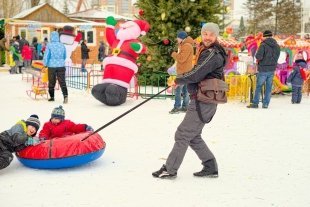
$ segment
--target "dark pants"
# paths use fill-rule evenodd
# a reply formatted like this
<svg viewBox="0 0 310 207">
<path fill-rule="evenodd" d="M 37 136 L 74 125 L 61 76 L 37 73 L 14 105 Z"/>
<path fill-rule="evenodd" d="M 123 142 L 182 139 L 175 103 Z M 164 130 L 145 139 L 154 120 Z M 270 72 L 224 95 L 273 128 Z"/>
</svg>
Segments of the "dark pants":
<svg viewBox="0 0 310 207">
<path fill-rule="evenodd" d="M 199 103 L 200 109 L 197 109 L 196 100 L 192 100 L 190 102 L 184 118 L 180 125 L 179 125 L 175 134 L 175 142 L 173 148 L 168 157 L 166 162 L 166 166 L 168 173 L 172 174 L 176 174 L 182 162 L 188 147 L 190 147 L 197 155 L 203 164 L 207 161 L 212 160 L 216 160 L 213 154 L 201 136 L 202 130 L 204 128 L 205 124 L 210 122 L 215 114 L 217 108 L 217 104 L 209 104 Z M 200 118 L 197 110 L 200 110 L 202 117 L 205 122 L 202 122 Z"/>
<path fill-rule="evenodd" d="M 1 139 L 1 136 L 0 138 L 0 170 L 6 168 L 8 166 L 9 166 L 13 159 L 13 155 L 4 145 Z"/>
<path fill-rule="evenodd" d="M 122 104 L 125 103 L 127 96 L 127 88 L 122 87 L 114 84 L 106 83 L 102 83 L 94 86 L 91 92 L 94 97 L 101 102 L 107 105 L 112 106 L 117 106 Z"/>
<path fill-rule="evenodd" d="M 292 103 L 300 103 L 302 98 L 302 86 L 294 86 L 293 84 L 292 89 Z"/>
<path fill-rule="evenodd" d="M 66 97 L 68 96 L 68 92 L 66 84 L 65 75 L 65 71 L 66 71 L 65 67 L 59 67 L 55 68 L 49 67 L 48 70 L 48 81 L 49 81 L 48 85 L 50 97 L 54 98 L 54 93 L 56 82 L 56 77 L 59 83 L 64 97 Z"/>
<path fill-rule="evenodd" d="M 87 59 L 82 59 L 82 64 L 81 65 L 82 71 L 83 73 L 86 69 L 86 67 Z"/>
</svg>

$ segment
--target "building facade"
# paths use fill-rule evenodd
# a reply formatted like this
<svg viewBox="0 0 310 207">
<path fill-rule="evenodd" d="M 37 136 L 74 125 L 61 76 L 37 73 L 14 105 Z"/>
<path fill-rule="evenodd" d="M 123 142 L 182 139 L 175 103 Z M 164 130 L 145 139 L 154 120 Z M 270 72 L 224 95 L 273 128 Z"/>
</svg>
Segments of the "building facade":
<svg viewBox="0 0 310 207">
<path fill-rule="evenodd" d="M 132 1 L 130 0 L 96 0 L 97 2 L 96 4 L 103 9 L 104 9 L 111 12 L 115 13 L 119 15 L 127 16 L 128 17 L 132 17 L 133 13 L 132 12 Z"/>
</svg>

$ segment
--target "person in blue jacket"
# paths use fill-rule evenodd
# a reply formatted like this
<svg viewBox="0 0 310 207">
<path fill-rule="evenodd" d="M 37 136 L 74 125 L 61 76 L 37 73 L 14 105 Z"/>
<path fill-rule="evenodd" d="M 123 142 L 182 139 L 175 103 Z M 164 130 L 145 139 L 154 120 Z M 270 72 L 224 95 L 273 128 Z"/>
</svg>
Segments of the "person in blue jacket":
<svg viewBox="0 0 310 207">
<path fill-rule="evenodd" d="M 58 32 L 55 31 L 51 33 L 50 41 L 51 42 L 47 44 L 45 51 L 43 59 L 44 65 L 48 67 L 48 84 L 50 99 L 47 101 L 55 101 L 55 96 L 54 96 L 56 80 L 56 77 L 60 85 L 63 95 L 64 99 L 63 103 L 68 103 L 68 92 L 66 84 L 65 75 L 66 67 L 65 69 L 66 49 L 64 45 L 64 44 L 60 42 L 59 36 Z"/>
<path fill-rule="evenodd" d="M 307 68 L 307 64 L 305 60 L 303 59 L 302 54 L 298 54 L 294 64 L 293 70 L 289 76 L 287 82 L 292 84 L 292 96 L 291 103 L 294 104 L 298 104 L 301 102 L 302 96 L 302 89 L 304 81 L 304 80 L 302 77 L 300 70 L 302 68 Z"/>
</svg>

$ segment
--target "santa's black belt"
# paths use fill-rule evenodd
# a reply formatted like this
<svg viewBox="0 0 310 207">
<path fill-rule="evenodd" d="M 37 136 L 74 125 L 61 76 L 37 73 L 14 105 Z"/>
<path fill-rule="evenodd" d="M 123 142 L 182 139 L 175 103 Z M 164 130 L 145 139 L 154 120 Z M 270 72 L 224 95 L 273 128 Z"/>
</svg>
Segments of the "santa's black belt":
<svg viewBox="0 0 310 207">
<path fill-rule="evenodd" d="M 128 57 L 129 58 L 133 61 L 136 61 L 136 58 L 131 54 L 127 52 L 123 51 L 122 50 L 119 54 L 119 55 L 123 55 Z"/>
</svg>

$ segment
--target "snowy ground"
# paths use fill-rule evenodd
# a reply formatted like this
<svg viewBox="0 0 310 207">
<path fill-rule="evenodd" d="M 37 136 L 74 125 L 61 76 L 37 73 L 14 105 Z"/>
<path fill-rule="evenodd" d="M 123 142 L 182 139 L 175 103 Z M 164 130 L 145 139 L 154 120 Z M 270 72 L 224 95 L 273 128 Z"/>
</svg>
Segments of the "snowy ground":
<svg viewBox="0 0 310 207">
<path fill-rule="evenodd" d="M 85 166 L 70 169 L 56 170 L 37 170 L 24 167 L 16 158 L 9 167 L 0 172 L 0 199 L 1 207 L 110 207 L 125 206 L 143 207 L 148 206 L 221 207 L 226 206 L 247 207 L 251 206 L 305 207 L 310 206 L 309 188 L 310 184 L 310 138 L 309 134 L 310 98 L 304 97 L 301 105 L 291 105 L 289 96 L 278 96 L 273 98 L 269 109 L 245 109 L 246 104 L 235 101 L 218 107 L 218 111 L 211 124 L 205 126 L 203 136 L 218 160 L 219 179 L 203 179 L 193 177 L 192 173 L 201 169 L 200 161 L 189 148 L 176 180 L 160 180 L 152 177 L 151 172 L 159 169 L 164 162 L 173 145 L 174 133 L 184 114 L 171 115 L 167 113 L 173 105 L 173 100 L 154 99 L 108 127 L 100 133 L 107 143 L 106 151 L 101 158 Z M 21 75 L 12 75 L 2 72 L 0 76 L 1 115 L 0 130 L 4 131 L 10 127 L 19 119 L 28 117 L 34 113 L 38 114 L 42 122 L 47 121 L 53 108 L 62 103 L 61 91 L 56 91 L 56 101 L 52 103 L 42 100 L 32 100 L 27 96 L 25 91 L 30 88 L 30 83 L 21 80 Z M 96 129 L 144 100 L 140 98 L 136 100 L 130 99 L 123 105 L 118 107 L 108 107 L 95 100 L 90 93 L 77 90 L 69 89 L 69 104 L 65 105 L 66 117 L 78 123 L 87 123 Z"/>
</svg>

